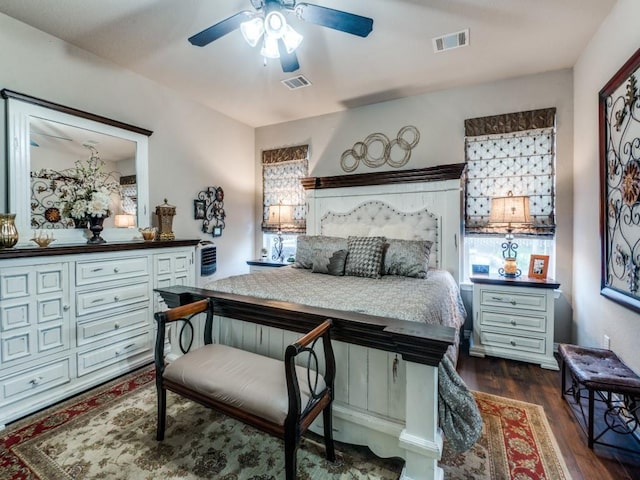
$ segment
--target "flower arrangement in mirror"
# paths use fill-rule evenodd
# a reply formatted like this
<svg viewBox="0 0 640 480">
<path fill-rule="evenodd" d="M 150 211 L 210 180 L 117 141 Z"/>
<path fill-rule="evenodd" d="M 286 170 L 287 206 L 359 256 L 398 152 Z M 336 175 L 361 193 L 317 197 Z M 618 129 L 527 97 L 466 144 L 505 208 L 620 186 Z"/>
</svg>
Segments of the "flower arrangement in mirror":
<svg viewBox="0 0 640 480">
<path fill-rule="evenodd" d="M 91 151 L 90 158 L 85 161 L 75 161 L 76 168 L 68 173 L 69 181 L 60 187 L 61 193 L 60 197 L 63 216 L 72 219 L 77 227 L 86 228 L 87 221 L 91 218 L 105 218 L 110 216 L 110 210 L 111 194 L 120 192 L 120 185 L 110 174 L 104 171 L 105 162 L 101 160 L 96 149 L 90 145 L 83 145 Z"/>
</svg>

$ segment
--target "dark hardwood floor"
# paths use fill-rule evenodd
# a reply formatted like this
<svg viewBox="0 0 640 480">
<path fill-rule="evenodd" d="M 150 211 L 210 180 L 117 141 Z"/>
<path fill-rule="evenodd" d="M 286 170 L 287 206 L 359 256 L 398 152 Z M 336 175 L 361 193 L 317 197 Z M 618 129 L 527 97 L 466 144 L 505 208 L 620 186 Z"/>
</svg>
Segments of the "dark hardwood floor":
<svg viewBox="0 0 640 480">
<path fill-rule="evenodd" d="M 592 451 L 587 446 L 586 437 L 566 401 L 560 396 L 560 373 L 543 369 L 536 365 L 491 357 L 482 358 L 470 357 L 463 347 L 458 362 L 458 371 L 470 389 L 537 404 L 543 407 L 573 480 L 640 480 L 640 454 L 627 453 L 619 450 L 596 445 Z M 638 448 L 638 444 L 629 438 L 625 438 L 629 445 Z"/>
</svg>

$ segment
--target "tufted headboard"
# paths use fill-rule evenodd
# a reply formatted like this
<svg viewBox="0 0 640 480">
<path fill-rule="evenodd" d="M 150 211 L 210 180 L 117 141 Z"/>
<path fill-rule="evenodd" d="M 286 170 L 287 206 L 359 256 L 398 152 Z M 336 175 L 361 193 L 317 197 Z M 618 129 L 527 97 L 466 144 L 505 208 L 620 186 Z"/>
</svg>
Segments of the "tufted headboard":
<svg viewBox="0 0 640 480">
<path fill-rule="evenodd" d="M 455 278 L 459 278 L 461 252 L 460 241 L 462 223 L 461 216 L 461 176 L 464 165 L 453 164 L 440 167 L 402 171 L 328 177 L 310 177 L 303 182 L 307 195 L 308 212 L 307 219 L 307 235 L 328 235 L 345 237 L 351 235 L 365 236 L 380 235 L 389 238 L 418 238 L 432 241 L 431 265 L 448 270 Z"/>
<path fill-rule="evenodd" d="M 379 200 L 374 200 L 363 203 L 346 213 L 330 212 L 325 213 L 320 220 L 320 235 L 345 237 L 352 236 L 383 236 L 390 239 L 421 240 L 428 240 L 432 242 L 431 254 L 432 266 L 439 267 L 441 262 L 439 252 L 438 217 L 426 210 L 420 210 L 413 212 L 402 212 Z"/>
</svg>

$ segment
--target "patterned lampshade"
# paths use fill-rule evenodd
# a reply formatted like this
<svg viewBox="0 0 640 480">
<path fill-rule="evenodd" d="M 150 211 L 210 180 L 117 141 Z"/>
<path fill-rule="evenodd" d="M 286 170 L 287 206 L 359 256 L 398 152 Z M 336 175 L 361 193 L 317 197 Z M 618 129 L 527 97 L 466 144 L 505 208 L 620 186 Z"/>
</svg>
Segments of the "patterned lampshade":
<svg viewBox="0 0 640 480">
<path fill-rule="evenodd" d="M 525 224 L 531 222 L 530 207 L 530 200 L 528 196 L 514 196 L 510 191 L 506 197 L 494 197 L 491 201 L 491 208 L 489 222 L 491 224 Z"/>
</svg>

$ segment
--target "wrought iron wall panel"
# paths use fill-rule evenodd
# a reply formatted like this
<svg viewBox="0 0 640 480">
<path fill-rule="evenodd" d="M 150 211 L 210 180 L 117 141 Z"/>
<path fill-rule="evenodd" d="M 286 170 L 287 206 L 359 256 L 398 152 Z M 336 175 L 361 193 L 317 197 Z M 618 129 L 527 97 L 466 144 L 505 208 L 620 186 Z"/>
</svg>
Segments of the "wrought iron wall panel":
<svg viewBox="0 0 640 480">
<path fill-rule="evenodd" d="M 601 185 L 602 269 L 601 288 L 603 295 L 640 312 L 640 96 L 638 92 L 638 78 L 640 74 L 640 49 L 607 84 L 600 93 L 600 141 Z"/>
</svg>

